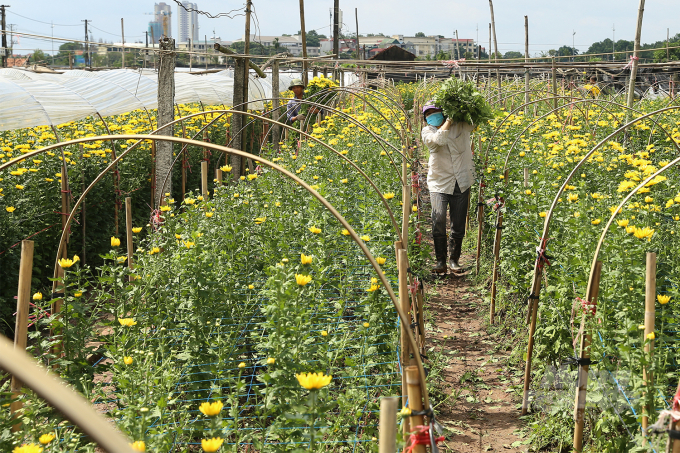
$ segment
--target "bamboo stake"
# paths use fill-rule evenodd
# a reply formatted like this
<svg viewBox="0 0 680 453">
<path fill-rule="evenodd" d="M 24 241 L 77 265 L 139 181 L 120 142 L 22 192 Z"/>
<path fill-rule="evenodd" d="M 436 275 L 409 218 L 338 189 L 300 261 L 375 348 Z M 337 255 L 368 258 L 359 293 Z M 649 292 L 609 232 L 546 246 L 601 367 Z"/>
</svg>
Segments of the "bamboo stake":
<svg viewBox="0 0 680 453">
<path fill-rule="evenodd" d="M 415 366 L 409 366 L 405 368 L 407 386 L 409 406 L 412 412 L 421 411 L 423 410 L 421 388 L 418 368 Z M 424 415 L 410 415 L 410 423 L 412 427 L 424 425 Z M 422 444 L 417 444 L 413 450 L 416 453 L 426 453 L 426 447 Z"/>
<path fill-rule="evenodd" d="M 421 282 L 420 287 L 416 295 L 418 311 L 419 332 L 421 339 L 421 353 L 425 355 L 425 336 L 424 313 L 424 304 L 423 287 Z"/>
<path fill-rule="evenodd" d="M 575 394 L 574 413 L 573 417 L 575 422 L 574 435 L 573 440 L 574 450 L 580 453 L 582 448 L 584 421 L 589 365 L 585 364 L 578 367 L 578 376 Z M 602 261 L 597 261 L 588 289 L 585 300 L 591 305 L 596 306 L 599 293 L 599 288 L 602 264 Z M 583 310 L 581 324 L 584 329 L 580 341 L 580 359 L 590 359 L 590 349 L 592 334 L 590 331 L 585 330 L 586 319 L 588 309 Z"/>
<path fill-rule="evenodd" d="M 152 175 L 151 182 L 151 201 L 150 205 L 151 211 L 154 211 L 155 207 L 156 180 L 155 176 L 156 172 L 156 142 L 152 140 L 151 149 L 151 177 Z"/>
<path fill-rule="evenodd" d="M 407 166 L 406 159 L 403 159 L 402 164 L 403 179 L 402 194 L 403 209 L 402 212 L 402 237 L 404 249 L 408 249 L 409 233 L 409 223 L 411 212 L 411 183 Z"/>
<path fill-rule="evenodd" d="M 409 312 L 409 304 L 407 282 L 407 270 L 405 261 L 406 255 L 402 241 L 398 241 L 394 244 L 397 247 L 396 252 L 398 268 L 398 276 L 399 282 L 398 291 L 400 305 L 405 314 Z M 400 323 L 400 358 L 402 369 L 403 370 L 410 364 L 410 351 L 409 344 L 407 340 L 407 330 L 410 326 Z M 406 374 L 402 370 L 402 407 L 406 407 L 407 401 L 407 391 Z M 405 418 L 403 426 L 405 436 L 410 431 L 409 420 Z"/>
<path fill-rule="evenodd" d="M 62 231 L 65 230 L 70 210 L 69 204 L 67 184 L 66 183 L 67 169 L 64 163 L 62 167 L 61 185 Z M 51 305 L 51 313 L 53 316 L 60 313 L 64 299 L 56 299 L 53 297 L 63 289 L 63 283 L 59 281 L 55 280 L 52 285 L 53 299 L 54 299 Z M 54 277 L 57 279 L 64 277 L 63 269 L 57 265 L 55 270 Z M 53 346 L 52 351 L 54 355 L 58 356 L 61 352 L 61 344 L 58 343 Z M 67 244 L 64 244 L 62 251 L 62 258 L 67 258 Z M 58 335 L 62 329 L 51 329 L 51 335 L 53 336 Z M 66 243 L 68 243 L 68 233 L 67 235 Z"/>
<path fill-rule="evenodd" d="M 379 438 L 379 453 L 396 453 L 396 417 L 398 402 L 398 397 L 386 397 L 380 400 Z"/>
<path fill-rule="evenodd" d="M 23 240 L 21 246 L 21 254 L 17 300 L 17 309 L 14 340 L 14 348 L 22 351 L 26 351 L 27 341 L 28 315 L 31 296 L 31 286 L 33 262 L 34 245 L 34 241 Z M 17 412 L 22 409 L 23 405 L 22 401 L 18 400 L 21 392 L 22 382 L 13 374 L 11 382 L 12 397 L 16 400 L 11 403 L 10 408 L 13 419 Z M 21 430 L 21 421 L 12 426 L 12 432 L 17 432 Z"/>
<path fill-rule="evenodd" d="M 524 169 L 524 187 L 527 188 L 529 184 L 529 170 L 526 166 Z"/>
<path fill-rule="evenodd" d="M 657 264 L 656 253 L 649 251 L 646 255 L 646 292 L 645 290 L 644 340 L 646 341 L 648 335 L 654 332 L 655 324 L 656 281 L 656 270 Z M 649 413 L 651 413 L 651 408 L 646 401 L 643 407 L 642 423 L 643 445 L 645 445 L 646 441 Z M 653 378 L 651 373 L 647 367 L 643 367 L 643 386 L 648 387 L 651 385 Z M 644 345 L 644 351 L 650 358 L 653 350 L 653 341 Z M 647 392 L 643 392 L 643 401 L 645 401 Z"/>
<path fill-rule="evenodd" d="M 217 167 L 216 171 L 216 175 L 217 185 L 220 186 L 222 185 L 223 179 L 223 173 L 221 169 Z"/>
<path fill-rule="evenodd" d="M 494 260 L 492 280 L 491 293 L 490 316 L 490 324 L 494 324 L 497 287 L 498 270 L 501 235 L 503 220 L 503 216 L 500 208 L 499 207 L 497 216 L 495 240 L 494 243 Z"/>
<path fill-rule="evenodd" d="M 132 224 L 132 214 L 131 197 L 126 197 L 125 200 L 126 222 L 126 235 L 127 257 L 128 268 L 131 270 L 133 269 L 133 252 L 134 250 Z M 132 276 L 129 278 L 132 279 Z"/>
<path fill-rule="evenodd" d="M 187 156 L 187 147 L 183 147 L 182 154 L 181 178 L 181 193 L 182 201 L 184 201 L 186 192 L 186 184 L 187 176 L 186 172 Z M 182 120 L 182 137 L 187 138 L 185 126 L 185 122 Z"/>
<path fill-rule="evenodd" d="M 208 193 L 208 162 L 206 161 L 202 161 L 201 164 L 201 185 L 202 195 L 207 201 Z"/>
<path fill-rule="evenodd" d="M 537 258 L 534 273 L 534 279 L 532 284 L 532 288 L 529 301 L 530 330 L 527 348 L 527 354 L 525 366 L 523 397 L 522 416 L 527 414 L 529 403 L 528 399 L 531 376 L 532 357 L 534 342 L 534 336 L 536 328 L 538 304 L 541 288 L 541 269 L 539 258 Z"/>
</svg>

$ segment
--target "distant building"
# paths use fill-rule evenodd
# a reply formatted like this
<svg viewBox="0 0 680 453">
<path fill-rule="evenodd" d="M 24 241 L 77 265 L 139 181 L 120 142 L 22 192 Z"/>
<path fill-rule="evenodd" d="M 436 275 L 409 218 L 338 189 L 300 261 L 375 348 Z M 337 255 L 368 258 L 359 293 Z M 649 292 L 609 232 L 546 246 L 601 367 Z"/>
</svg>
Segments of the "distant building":
<svg viewBox="0 0 680 453">
<path fill-rule="evenodd" d="M 162 36 L 172 37 L 171 20 L 171 6 L 163 2 L 154 4 L 154 20 L 149 23 L 148 29 L 150 37 L 152 37 L 156 44 Z"/>
<path fill-rule="evenodd" d="M 302 43 L 300 35 L 292 36 L 273 36 L 251 35 L 250 42 L 259 44 L 266 48 L 274 48 L 277 54 L 278 53 L 286 51 L 295 56 L 302 56 Z M 307 46 L 307 53 L 308 57 L 315 57 L 321 55 L 321 47 L 313 46 Z M 244 42 L 245 34 L 243 37 L 234 41 L 233 43 Z"/>
<path fill-rule="evenodd" d="M 433 57 L 442 52 L 450 54 L 451 58 L 465 58 L 465 53 L 471 53 L 476 59 L 477 55 L 477 47 L 473 39 L 463 39 L 447 38 L 438 36 L 416 37 L 406 37 L 403 35 L 394 35 L 391 37 L 397 39 L 401 47 L 416 55 L 418 58 L 424 58 L 428 56 Z"/>
<path fill-rule="evenodd" d="M 190 38 L 193 42 L 199 41 L 199 33 L 198 14 L 195 10 L 197 9 L 197 4 L 186 1 L 182 1 L 181 4 L 185 7 L 178 7 L 178 42 L 189 42 Z M 194 9 L 190 13 L 187 9 Z"/>
</svg>

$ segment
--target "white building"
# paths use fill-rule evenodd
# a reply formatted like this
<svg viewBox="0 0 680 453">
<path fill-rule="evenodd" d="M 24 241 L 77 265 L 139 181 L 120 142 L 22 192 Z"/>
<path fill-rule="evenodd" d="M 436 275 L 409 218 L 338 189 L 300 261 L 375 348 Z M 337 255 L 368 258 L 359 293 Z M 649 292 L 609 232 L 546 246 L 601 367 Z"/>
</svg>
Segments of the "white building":
<svg viewBox="0 0 680 453">
<path fill-rule="evenodd" d="M 197 8 L 197 4 L 186 1 L 181 2 L 184 7 L 178 7 L 178 37 L 177 41 L 182 43 L 189 42 L 190 38 L 193 42 L 199 41 L 199 35 L 198 13 L 195 11 Z M 186 9 L 194 10 L 190 12 Z"/>
<path fill-rule="evenodd" d="M 302 43 L 300 35 L 292 36 L 275 36 L 251 35 L 250 41 L 252 46 L 253 43 L 257 43 L 266 48 L 275 48 L 277 53 L 286 51 L 295 56 L 302 56 Z M 316 57 L 321 55 L 321 48 L 314 46 L 307 46 L 307 53 L 308 57 Z M 245 35 L 241 36 L 243 37 L 233 41 L 236 42 L 244 42 Z"/>
</svg>

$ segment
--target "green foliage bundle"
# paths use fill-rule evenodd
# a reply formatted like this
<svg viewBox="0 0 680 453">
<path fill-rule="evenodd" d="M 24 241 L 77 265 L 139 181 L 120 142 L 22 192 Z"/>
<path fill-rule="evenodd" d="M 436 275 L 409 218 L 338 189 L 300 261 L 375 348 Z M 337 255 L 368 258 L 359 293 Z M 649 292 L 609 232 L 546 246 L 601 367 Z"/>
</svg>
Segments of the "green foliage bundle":
<svg viewBox="0 0 680 453">
<path fill-rule="evenodd" d="M 443 82 L 439 90 L 434 97 L 435 103 L 442 109 L 445 116 L 455 122 L 465 122 L 475 126 L 486 123 L 494 118 L 495 112 L 486 101 L 482 93 L 478 92 L 472 82 L 465 82 L 453 77 Z"/>
</svg>

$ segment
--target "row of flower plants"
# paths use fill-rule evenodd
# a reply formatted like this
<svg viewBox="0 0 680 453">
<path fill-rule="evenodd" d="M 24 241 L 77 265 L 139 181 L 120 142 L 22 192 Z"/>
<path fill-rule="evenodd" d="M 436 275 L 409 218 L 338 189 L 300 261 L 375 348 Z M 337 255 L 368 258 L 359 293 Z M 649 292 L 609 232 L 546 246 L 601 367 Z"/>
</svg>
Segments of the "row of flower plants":
<svg viewBox="0 0 680 453">
<path fill-rule="evenodd" d="M 116 235 L 113 224 L 113 178 L 105 178 L 88 199 L 85 225 L 73 223 L 67 258 L 62 260 L 65 305 L 58 317 L 50 313 L 51 275 L 59 227 L 49 228 L 33 238 L 38 241 L 28 349 L 113 420 L 140 451 L 244 451 L 377 451 L 378 398 L 401 394 L 401 375 L 397 359 L 398 323 L 392 303 L 364 255 L 335 218 L 303 188 L 277 172 L 260 165 L 233 182 L 230 178 L 231 166 L 213 151 L 209 157 L 212 169 L 220 167 L 226 176 L 223 184 L 211 181 L 209 197 L 199 195 L 199 161 L 205 157 L 202 147 L 189 148 L 188 192 L 181 195 L 177 169 L 158 220 L 149 221 L 151 146 L 148 142 L 124 158 L 119 167 L 121 195 L 133 196 L 134 267 L 127 266 L 124 222 Z M 265 146 L 260 153 L 308 182 L 349 221 L 396 288 L 395 231 L 385 208 L 366 180 L 336 154 L 317 143 L 305 140 Z M 402 129 L 406 117 L 392 104 L 372 101 L 379 111 L 360 103 L 343 105 L 343 115 L 330 115 L 310 128 L 314 136 L 334 147 L 372 178 L 399 219 L 401 210 L 400 153 L 404 144 L 394 129 Z M 2 267 L 16 274 L 18 249 L 12 244 L 60 219 L 60 154 L 57 150 L 19 164 L 1 177 L 3 245 Z M 5 409 L 0 416 L 0 449 L 22 452 L 53 451 L 94 451 L 94 445 L 29 390 L 24 389 L 20 432 L 9 429 L 16 422 Z M 89 119 L 57 127 L 58 137 L 45 127 L 3 133 L 1 159 L 14 159 L 26 151 L 70 138 L 105 134 L 101 121 Z M 73 197 L 111 160 L 111 143 L 97 142 L 64 150 Z M 154 116 L 138 111 L 105 120 L 113 133 L 147 133 Z M 207 130 L 210 142 L 225 144 L 228 115 Z M 214 116 L 209 112 L 185 123 L 185 134 L 195 133 Z M 3 407 L 10 403 L 9 382 L 5 379 L 0 391 Z M 355 123 L 361 123 L 390 145 L 383 145 Z M 7 287 L 4 306 L 12 306 L 12 289 Z M 198 112 L 195 107 L 183 106 L 179 114 Z M 118 153 L 134 142 L 114 144 Z M 415 272 L 422 260 L 415 259 L 411 264 Z M 417 257 L 426 253 L 413 243 Z"/>
<path fill-rule="evenodd" d="M 512 339 L 512 363 L 522 370 L 526 356 L 526 314 L 536 258 L 546 216 L 554 199 L 558 197 L 548 235 L 537 323 L 531 385 L 531 416 L 529 445 L 533 451 L 565 451 L 571 447 L 574 422 L 572 418 L 577 367 L 567 359 L 579 356 L 578 332 L 580 327 L 592 333 L 591 359 L 585 420 L 586 434 L 583 451 L 604 452 L 631 451 L 658 451 L 665 449 L 666 436 L 643 436 L 641 429 L 642 414 L 648 414 L 652 425 L 659 411 L 671 407 L 679 378 L 676 358 L 679 314 L 677 303 L 680 272 L 675 263 L 680 216 L 680 188 L 677 167 L 672 167 L 642 187 L 618 213 L 598 256 L 603 263 L 597 306 L 584 301 L 594 253 L 604 227 L 620 202 L 642 181 L 678 156 L 680 110 L 672 109 L 638 121 L 625 132 L 609 137 L 617 128 L 648 113 L 676 104 L 675 100 L 637 101 L 631 111 L 608 96 L 595 99 L 559 101 L 561 108 L 553 112 L 553 102 L 540 102 L 513 112 L 501 108 L 501 116 L 477 131 L 475 159 L 486 205 L 484 223 L 480 280 L 490 274 L 497 208 L 504 213 L 499 270 L 502 284 L 499 288 L 500 318 L 492 328 L 505 333 Z M 657 299 L 655 332 L 644 336 L 645 288 L 645 264 L 647 251 L 657 253 Z M 601 141 L 602 145 L 577 170 L 560 196 L 556 194 L 576 165 Z M 530 100 L 545 98 L 547 89 L 537 87 Z M 643 366 L 654 376 L 650 383 L 643 382 Z M 474 249 L 477 228 L 469 236 L 469 246 Z M 644 353 L 644 345 L 653 345 L 653 353 Z M 580 326 L 583 312 L 587 314 L 585 326 Z"/>
</svg>

